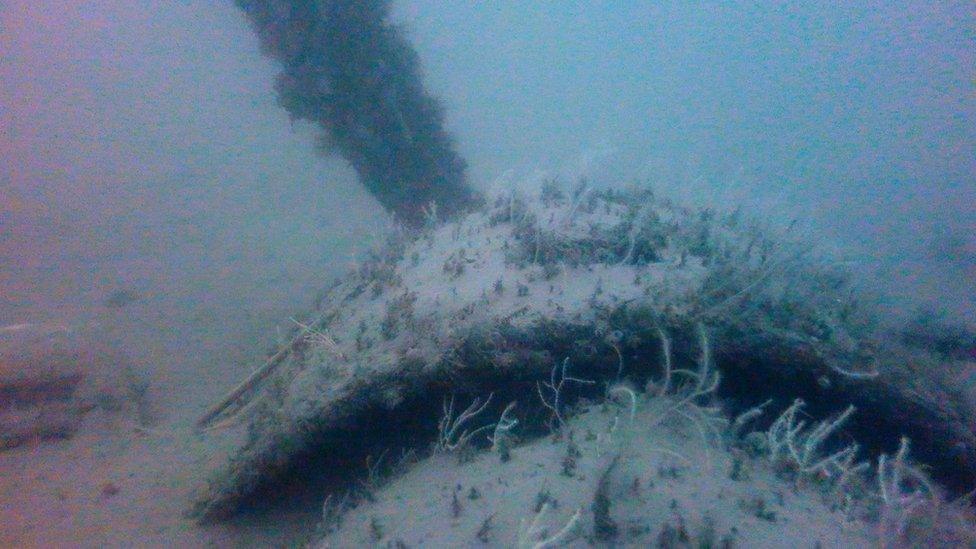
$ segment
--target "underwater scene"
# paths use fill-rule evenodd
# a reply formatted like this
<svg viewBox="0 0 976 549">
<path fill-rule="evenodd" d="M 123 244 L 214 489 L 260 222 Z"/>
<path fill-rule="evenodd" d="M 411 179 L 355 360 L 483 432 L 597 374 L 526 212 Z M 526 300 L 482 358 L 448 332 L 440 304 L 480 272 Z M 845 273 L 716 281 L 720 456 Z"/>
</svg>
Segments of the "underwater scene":
<svg viewBox="0 0 976 549">
<path fill-rule="evenodd" d="M 976 13 L 971 2 L 551 2 L 408 0 L 3 0 L 0 4 L 0 548 L 204 547 L 415 548 L 976 548 Z"/>
</svg>

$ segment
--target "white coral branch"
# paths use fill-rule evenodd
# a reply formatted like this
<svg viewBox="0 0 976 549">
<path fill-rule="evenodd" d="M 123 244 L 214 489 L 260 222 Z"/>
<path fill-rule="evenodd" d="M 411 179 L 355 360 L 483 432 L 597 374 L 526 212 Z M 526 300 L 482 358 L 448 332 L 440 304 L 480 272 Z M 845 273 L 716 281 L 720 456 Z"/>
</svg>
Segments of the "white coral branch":
<svg viewBox="0 0 976 549">
<path fill-rule="evenodd" d="M 578 530 L 582 509 L 577 509 L 564 526 L 552 536 L 546 537 L 547 529 L 542 525 L 550 509 L 550 505 L 547 501 L 530 521 L 523 519 L 520 523 L 516 547 L 520 549 L 549 549 L 562 546 L 578 536 Z"/>
<path fill-rule="evenodd" d="M 492 392 L 482 404 L 480 397 L 475 398 L 473 402 L 458 416 L 454 418 L 454 407 L 455 397 L 452 395 L 449 401 L 445 399 L 443 405 L 443 415 L 438 425 L 439 435 L 435 450 L 441 452 L 454 452 L 464 448 L 474 436 L 492 428 L 495 424 L 486 425 L 470 431 L 466 430 L 465 426 L 468 422 L 482 413 L 494 397 Z"/>
<path fill-rule="evenodd" d="M 905 532 L 908 520 L 917 508 L 936 499 L 936 492 L 927 477 L 919 469 L 908 463 L 909 441 L 908 437 L 902 437 L 897 454 L 891 459 L 884 453 L 878 459 L 877 479 L 882 507 L 879 525 L 879 535 L 882 546 L 897 546 Z"/>
</svg>

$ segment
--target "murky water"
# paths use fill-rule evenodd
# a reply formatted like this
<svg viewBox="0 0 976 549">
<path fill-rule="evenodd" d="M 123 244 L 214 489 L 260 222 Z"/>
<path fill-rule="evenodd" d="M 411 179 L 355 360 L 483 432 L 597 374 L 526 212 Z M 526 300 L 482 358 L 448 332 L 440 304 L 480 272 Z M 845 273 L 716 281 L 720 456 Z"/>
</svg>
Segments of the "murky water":
<svg viewBox="0 0 976 549">
<path fill-rule="evenodd" d="M 199 413 L 260 363 L 262 355 L 333 277 L 344 272 L 390 220 L 342 158 L 319 155 L 312 124 L 291 121 L 275 97 L 276 61 L 260 55 L 259 38 L 233 3 L 130 1 L 59 2 L 10 0 L 0 5 L 0 357 L 27 356 L 36 362 L 66 350 L 87 355 L 87 372 L 129 372 L 146 388 L 143 420 L 125 414 L 88 417 L 71 440 L 27 444 L 0 454 L 0 545 L 122 545 L 133 542 L 223 543 L 293 533 L 257 534 L 264 527 L 198 532 L 178 517 L 201 469 L 230 441 L 204 442 L 186 429 Z M 976 322 L 976 195 L 976 16 L 967 2 L 921 7 L 907 3 L 759 8 L 734 3 L 708 9 L 679 3 L 567 6 L 505 1 L 465 5 L 437 0 L 394 1 L 392 14 L 419 55 L 425 86 L 445 104 L 445 126 L 468 165 L 468 180 L 477 189 L 548 174 L 570 181 L 583 176 L 598 186 L 644 181 L 691 203 L 730 207 L 785 224 L 796 218 L 810 237 L 836 249 L 903 313 L 921 305 L 968 322 Z"/>
</svg>

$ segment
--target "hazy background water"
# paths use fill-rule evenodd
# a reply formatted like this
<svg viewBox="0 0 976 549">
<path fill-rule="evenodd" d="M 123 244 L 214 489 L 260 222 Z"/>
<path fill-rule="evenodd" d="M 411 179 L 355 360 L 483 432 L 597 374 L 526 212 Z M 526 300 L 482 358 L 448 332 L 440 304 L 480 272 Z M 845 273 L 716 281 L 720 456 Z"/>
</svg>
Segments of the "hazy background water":
<svg viewBox="0 0 976 549">
<path fill-rule="evenodd" d="M 318 510 L 241 520 L 236 531 L 192 529 L 179 518 L 191 491 L 225 450 L 219 436 L 175 435 L 261 361 L 262 354 L 333 276 L 341 273 L 389 222 L 343 161 L 316 155 L 313 128 L 290 122 L 273 97 L 274 64 L 260 55 L 257 39 L 230 0 L 0 0 L 0 327 L 27 322 L 45 325 L 40 334 L 72 328 L 76 344 L 111 349 L 110 370 L 127 363 L 149 378 L 154 436 L 141 437 L 109 425 L 84 431 L 69 442 L 0 453 L 0 545 L 283 545 L 308 530 Z M 976 11 L 970 2 L 840 2 L 816 5 L 722 2 L 720 7 L 681 2 L 555 2 L 394 0 L 394 12 L 420 52 L 430 89 L 447 105 L 447 122 L 479 188 L 537 179 L 546 173 L 571 181 L 585 176 L 597 185 L 647 181 L 690 203 L 743 208 L 774 223 L 799 219 L 809 235 L 873 277 L 868 283 L 894 293 L 899 312 L 923 303 L 976 322 Z M 96 495 L 112 479 L 122 488 L 112 501 Z M 110 306 L 120 290 L 137 299 L 121 307 Z M 8 341 L 0 332 L 0 359 Z"/>
<path fill-rule="evenodd" d="M 805 220 L 825 242 L 841 242 L 862 267 L 881 270 L 879 285 L 976 319 L 976 13 L 970 2 L 844 2 L 798 5 L 727 2 L 715 7 L 682 2 L 593 2 L 577 4 L 501 1 L 486 3 L 398 0 L 394 10 L 420 51 L 430 87 L 448 106 L 448 121 L 478 187 L 542 171 L 606 183 L 649 181 L 693 202 L 744 206 L 768 218 Z M 340 160 L 317 157 L 310 127 L 291 123 L 275 103 L 272 87 L 276 67 L 261 55 L 243 17 L 229 1 L 4 0 L 0 13 L 0 321 L 84 313 L 118 289 L 129 288 L 146 299 L 172 299 L 175 313 L 158 324 L 180 322 L 178 310 L 213 310 L 229 326 L 235 311 L 261 309 L 277 319 L 310 301 L 315 287 L 343 268 L 387 219 Z"/>
<path fill-rule="evenodd" d="M 883 269 L 883 285 L 898 293 L 930 300 L 976 320 L 976 9 L 964 2 L 859 2 L 779 3 L 599 2 L 565 4 L 506 1 L 460 6 L 431 1 L 396 3 L 428 67 L 430 85 L 451 105 L 450 123 L 477 180 L 489 180 L 508 168 L 530 170 L 539 167 L 586 174 L 600 181 L 650 180 L 694 201 L 728 205 L 745 204 L 763 216 L 808 220 L 826 240 L 841 241 L 864 267 Z"/>
</svg>

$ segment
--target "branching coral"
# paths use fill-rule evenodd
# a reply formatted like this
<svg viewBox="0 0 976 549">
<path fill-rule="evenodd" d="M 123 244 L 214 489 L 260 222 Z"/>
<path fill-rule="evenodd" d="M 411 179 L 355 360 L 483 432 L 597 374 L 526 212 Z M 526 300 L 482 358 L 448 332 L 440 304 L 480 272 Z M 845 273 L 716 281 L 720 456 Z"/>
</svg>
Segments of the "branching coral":
<svg viewBox="0 0 976 549">
<path fill-rule="evenodd" d="M 551 549 L 567 543 L 577 536 L 582 510 L 578 508 L 564 526 L 551 536 L 546 537 L 547 531 L 543 524 L 551 508 L 550 503 L 546 502 L 530 521 L 523 519 L 520 524 L 516 545 L 517 549 Z"/>
<path fill-rule="evenodd" d="M 856 410 L 851 406 L 834 418 L 819 422 L 809 428 L 805 420 L 798 420 L 797 416 L 805 404 L 802 399 L 797 399 L 774 422 L 766 433 L 766 439 L 771 460 L 775 463 L 786 464 L 793 468 L 801 475 L 812 475 L 830 479 L 836 479 L 840 484 L 855 472 L 863 469 L 866 464 L 854 464 L 859 448 L 857 444 L 851 444 L 831 454 L 825 456 L 822 452 L 825 441 L 841 427 Z"/>
<path fill-rule="evenodd" d="M 514 400 L 505 407 L 498 421 L 494 426 L 494 433 L 488 438 L 492 443 L 492 451 L 498 453 L 503 461 L 507 461 L 509 457 L 510 448 L 512 444 L 512 431 L 518 424 L 518 419 L 509 416 L 516 406 L 516 402 Z"/>
<path fill-rule="evenodd" d="M 879 539 L 884 547 L 896 547 L 903 537 L 908 521 L 912 514 L 922 506 L 935 500 L 935 492 L 927 477 L 908 462 L 909 442 L 908 437 L 902 437 L 898 451 L 891 459 L 886 453 L 879 456 L 877 472 L 878 495 L 881 501 L 881 511 L 879 519 Z"/>
<path fill-rule="evenodd" d="M 445 399 L 443 405 L 443 414 L 438 426 L 438 440 L 435 446 L 435 452 L 456 452 L 465 448 L 474 436 L 493 428 L 495 424 L 485 425 L 469 431 L 465 426 L 468 422 L 482 413 L 490 403 L 493 397 L 493 393 L 482 403 L 480 397 L 476 397 L 468 407 L 455 418 L 454 413 L 455 398 L 453 394 L 449 400 Z"/>
<path fill-rule="evenodd" d="M 656 424 L 672 414 L 677 414 L 689 420 L 699 431 L 703 439 L 707 442 L 710 435 L 716 439 L 720 437 L 719 427 L 725 425 L 726 420 L 718 407 L 706 405 L 703 401 L 715 393 L 721 381 L 721 374 L 715 369 L 712 359 L 710 342 L 704 325 L 698 324 L 698 331 L 701 353 L 697 371 L 683 368 L 673 369 L 670 353 L 671 342 L 664 332 L 660 331 L 664 352 L 665 372 L 659 395 L 669 396 L 671 400 L 664 411 L 660 412 L 655 419 Z M 691 382 L 676 386 L 673 381 L 676 376 L 687 378 Z"/>
<path fill-rule="evenodd" d="M 550 410 L 552 414 L 552 418 L 556 420 L 559 428 L 564 427 L 565 421 L 561 411 L 564 387 L 567 382 L 575 383 L 585 385 L 594 385 L 595 381 L 573 377 L 568 374 L 569 358 L 564 359 L 561 365 L 554 365 L 550 373 L 550 382 L 536 382 L 537 391 L 543 405 Z M 547 397 L 542 388 L 547 389 L 550 395 Z"/>
</svg>

